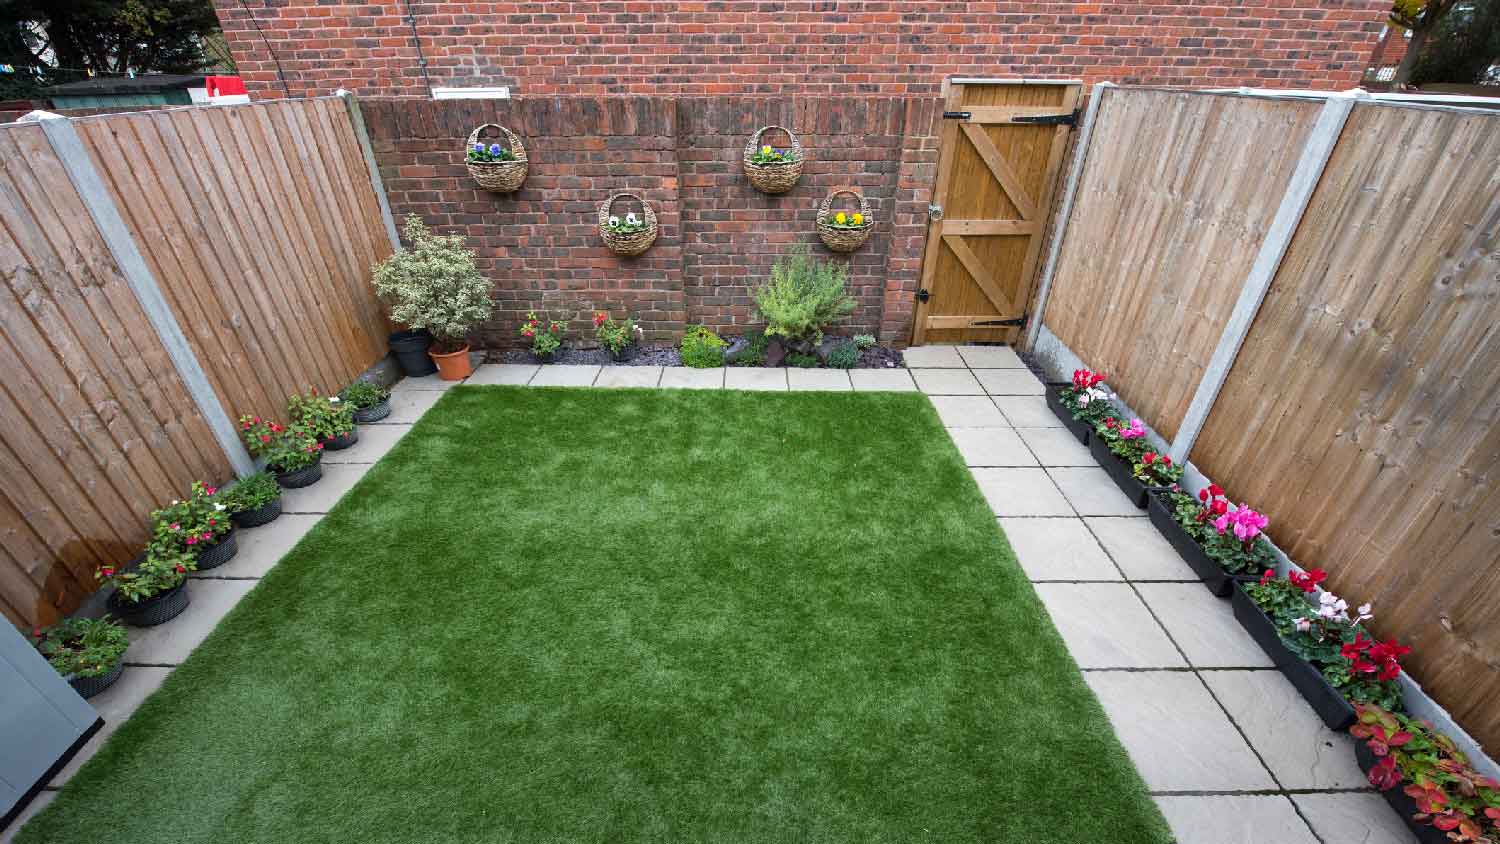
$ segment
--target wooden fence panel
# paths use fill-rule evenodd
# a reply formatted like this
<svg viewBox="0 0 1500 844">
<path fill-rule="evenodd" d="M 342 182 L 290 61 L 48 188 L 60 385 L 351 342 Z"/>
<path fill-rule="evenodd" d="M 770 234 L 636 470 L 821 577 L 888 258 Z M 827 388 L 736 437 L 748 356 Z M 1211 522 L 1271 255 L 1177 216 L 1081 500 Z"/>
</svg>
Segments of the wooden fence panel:
<svg viewBox="0 0 1500 844">
<path fill-rule="evenodd" d="M 1327 568 L 1332 590 L 1376 604 L 1375 632 L 1400 638 L 1416 647 L 1408 662 L 1411 673 L 1481 741 L 1500 747 L 1500 742 L 1500 563 L 1500 244 L 1500 115 L 1363 103 L 1356 106 L 1190 459 L 1211 477 L 1271 517 L 1270 535 L 1300 564 Z"/>
<path fill-rule="evenodd" d="M 229 465 L 202 419 L 39 126 L 20 125 L 0 129 L 0 371 L 6 372 L 0 391 L 0 522 L 0 611 L 17 624 L 45 623 L 70 610 L 94 588 L 93 570 L 99 562 L 127 562 L 144 541 L 149 511 L 183 492 L 195 478 L 227 476 Z"/>
<path fill-rule="evenodd" d="M 1123 399 L 1169 440 L 1176 433 L 1296 165 L 1305 138 L 1317 118 L 1320 102 L 1259 99 L 1151 89 L 1106 89 L 1045 312 L 1046 326 L 1091 366 L 1106 372 Z"/>
<path fill-rule="evenodd" d="M 202 108 L 101 116 L 77 121 L 79 130 L 221 400 L 231 416 L 250 411 L 279 418 L 289 394 L 308 389 L 337 390 L 384 354 L 387 324 L 369 285 L 370 268 L 392 251 L 345 105 L 335 97 L 224 108 Z"/>
</svg>

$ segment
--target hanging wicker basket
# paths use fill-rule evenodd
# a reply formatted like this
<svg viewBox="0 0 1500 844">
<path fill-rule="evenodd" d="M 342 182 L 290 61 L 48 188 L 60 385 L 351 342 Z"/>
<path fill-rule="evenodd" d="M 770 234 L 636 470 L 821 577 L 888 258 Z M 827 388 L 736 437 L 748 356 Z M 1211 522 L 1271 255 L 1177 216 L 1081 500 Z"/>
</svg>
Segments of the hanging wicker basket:
<svg viewBox="0 0 1500 844">
<path fill-rule="evenodd" d="M 837 252 L 851 252 L 859 248 L 869 239 L 874 226 L 866 199 L 857 191 L 850 189 L 840 189 L 832 192 L 821 203 L 817 217 L 817 230 L 822 241 L 831 250 Z M 833 223 L 835 213 L 832 209 L 833 200 L 842 193 L 855 197 L 859 203 L 859 212 L 862 216 L 863 224 L 856 227 L 838 226 Z"/>
<path fill-rule="evenodd" d="M 784 127 L 772 125 L 760 128 L 750 138 L 745 148 L 743 159 L 744 170 L 752 185 L 759 191 L 769 194 L 780 194 L 791 190 L 800 178 L 804 162 L 804 155 L 799 141 L 792 131 Z M 790 140 L 790 150 L 793 160 L 787 163 L 754 163 L 753 158 L 760 148 L 762 136 L 769 130 L 778 130 L 784 132 Z"/>
<path fill-rule="evenodd" d="M 656 240 L 659 229 L 656 214 L 646 201 L 633 193 L 623 192 L 612 195 L 599 206 L 598 215 L 598 225 L 601 236 L 609 249 L 618 254 L 626 256 L 635 256 L 644 253 Z M 608 227 L 608 222 L 614 203 L 625 196 L 634 199 L 642 206 L 645 228 L 638 231 L 624 233 L 611 231 Z"/>
<path fill-rule="evenodd" d="M 484 124 L 472 130 L 464 149 L 464 157 L 468 171 L 482 189 L 493 192 L 508 193 L 517 191 L 528 175 L 529 163 L 524 146 L 518 136 L 505 127 L 495 124 Z M 491 127 L 499 130 L 515 156 L 515 160 L 500 162 L 484 162 L 469 160 L 468 153 L 480 139 L 481 132 Z"/>
</svg>

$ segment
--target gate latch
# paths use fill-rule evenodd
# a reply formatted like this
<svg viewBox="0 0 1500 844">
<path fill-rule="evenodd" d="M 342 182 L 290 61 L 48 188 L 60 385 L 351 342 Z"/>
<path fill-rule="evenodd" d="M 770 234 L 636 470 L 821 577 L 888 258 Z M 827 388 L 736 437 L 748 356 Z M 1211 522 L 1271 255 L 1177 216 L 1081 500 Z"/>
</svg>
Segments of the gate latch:
<svg viewBox="0 0 1500 844">
<path fill-rule="evenodd" d="M 927 210 L 930 220 L 935 221 L 941 220 L 943 217 L 943 208 L 940 204 L 932 203 L 928 206 Z"/>
<path fill-rule="evenodd" d="M 1018 116 L 1012 118 L 1010 123 L 1041 125 L 1059 125 L 1076 126 L 1080 112 L 1076 109 L 1070 113 L 1050 115 Z"/>
<path fill-rule="evenodd" d="M 930 291 L 924 288 L 925 289 L 920 289 L 916 295 L 918 301 L 925 304 L 929 301 L 931 296 Z"/>
<path fill-rule="evenodd" d="M 969 120 L 971 117 L 971 112 L 965 111 L 945 111 L 942 115 L 943 119 L 948 120 Z"/>
</svg>

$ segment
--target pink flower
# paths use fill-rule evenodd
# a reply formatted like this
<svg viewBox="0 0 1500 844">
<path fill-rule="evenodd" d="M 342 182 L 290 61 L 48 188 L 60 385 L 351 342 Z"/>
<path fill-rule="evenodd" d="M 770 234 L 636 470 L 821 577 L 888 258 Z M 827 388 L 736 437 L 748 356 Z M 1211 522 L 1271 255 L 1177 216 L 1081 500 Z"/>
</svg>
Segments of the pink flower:
<svg viewBox="0 0 1500 844">
<path fill-rule="evenodd" d="M 214 495 L 217 491 L 215 487 L 205 487 L 205 495 Z"/>
<path fill-rule="evenodd" d="M 185 540 L 185 544 L 190 545 L 194 545 L 198 542 L 197 537 L 189 535 Z"/>
<path fill-rule="evenodd" d="M 180 530 L 180 523 L 172 523 L 170 526 L 171 530 L 176 531 Z"/>
<path fill-rule="evenodd" d="M 1119 436 L 1123 439 L 1131 439 L 1140 438 L 1145 436 L 1144 426 L 1142 422 L 1138 417 L 1131 421 L 1129 428 L 1121 428 Z"/>
</svg>

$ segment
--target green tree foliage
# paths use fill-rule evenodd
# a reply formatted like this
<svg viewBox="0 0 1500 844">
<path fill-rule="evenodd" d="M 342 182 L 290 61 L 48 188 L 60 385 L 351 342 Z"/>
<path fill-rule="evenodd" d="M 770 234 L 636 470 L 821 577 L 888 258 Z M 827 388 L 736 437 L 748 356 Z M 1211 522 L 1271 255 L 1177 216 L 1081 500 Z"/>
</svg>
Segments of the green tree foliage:
<svg viewBox="0 0 1500 844">
<path fill-rule="evenodd" d="M 218 36 L 219 25 L 211 0 L 0 0 L 0 62 L 42 69 L 46 77 L 49 71 L 70 71 L 73 75 L 48 81 L 66 81 L 87 70 L 102 75 L 149 72 L 192 73 L 207 67 L 204 44 Z"/>
<path fill-rule="evenodd" d="M 1431 39 L 1416 58 L 1410 78 L 1413 84 L 1442 83 L 1481 84 L 1486 82 L 1491 67 L 1500 61 L 1500 0 L 1477 0 L 1471 4 L 1459 6 L 1439 23 Z"/>
<path fill-rule="evenodd" d="M 1422 53 L 1437 27 L 1458 4 L 1458 0 L 1395 0 L 1389 18 L 1390 25 L 1410 31 L 1411 36 L 1407 46 L 1407 52 L 1395 70 L 1392 84 L 1398 88 L 1409 84 L 1418 56 Z"/>
</svg>

